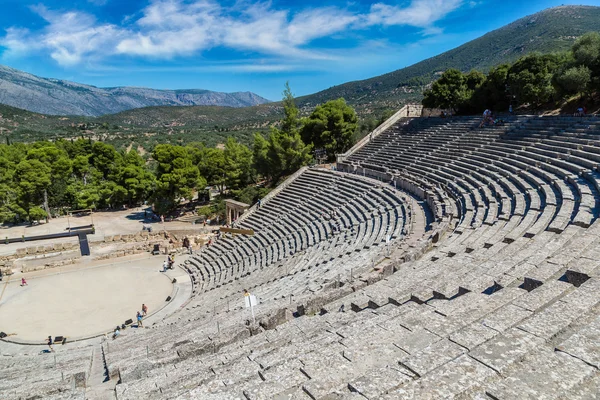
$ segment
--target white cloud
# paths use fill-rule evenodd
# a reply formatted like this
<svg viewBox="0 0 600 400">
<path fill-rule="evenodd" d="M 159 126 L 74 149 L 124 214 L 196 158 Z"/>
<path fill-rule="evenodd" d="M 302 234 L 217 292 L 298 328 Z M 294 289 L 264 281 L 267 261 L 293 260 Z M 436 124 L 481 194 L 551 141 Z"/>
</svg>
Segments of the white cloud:
<svg viewBox="0 0 600 400">
<path fill-rule="evenodd" d="M 377 3 L 371 6 L 371 10 L 367 17 L 367 23 L 370 25 L 406 25 L 425 28 L 429 28 L 433 24 L 462 5 L 463 0 L 413 0 L 409 6 L 404 8 L 396 6 L 392 6 L 382 3 Z"/>
<path fill-rule="evenodd" d="M 74 65 L 114 55 L 140 56 L 162 59 L 178 56 L 190 56 L 215 47 L 223 47 L 279 57 L 285 56 L 295 60 L 325 60 L 334 58 L 331 51 L 317 51 L 306 47 L 315 40 L 345 33 L 353 30 L 360 31 L 375 26 L 407 25 L 422 29 L 423 34 L 438 34 L 441 30 L 433 24 L 462 5 L 463 0 L 413 0 L 409 5 L 404 7 L 382 3 L 373 4 L 366 14 L 338 7 L 314 7 L 294 12 L 275 8 L 270 2 L 254 3 L 243 0 L 230 7 L 225 7 L 214 0 L 151 0 L 150 4 L 135 16 L 124 19 L 120 25 L 99 22 L 93 15 L 77 11 L 59 13 L 42 6 L 35 6 L 31 9 L 47 21 L 47 26 L 40 31 L 32 32 L 24 29 L 9 28 L 0 40 L 0 46 L 6 47 L 8 55 L 17 56 L 33 51 L 45 50 L 61 65 Z M 97 5 L 107 0 L 88 0 Z"/>
</svg>

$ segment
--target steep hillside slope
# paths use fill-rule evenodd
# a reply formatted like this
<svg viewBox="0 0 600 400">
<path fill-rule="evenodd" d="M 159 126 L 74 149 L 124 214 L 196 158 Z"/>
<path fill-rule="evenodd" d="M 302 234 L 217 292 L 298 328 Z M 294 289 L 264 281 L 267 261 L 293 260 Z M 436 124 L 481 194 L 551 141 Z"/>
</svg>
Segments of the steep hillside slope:
<svg viewBox="0 0 600 400">
<path fill-rule="evenodd" d="M 544 10 L 530 16 L 525 17 L 456 48 L 408 67 L 365 80 L 346 83 L 299 99 L 299 103 L 304 106 L 313 106 L 327 100 L 342 97 L 358 108 L 370 109 L 385 108 L 401 103 L 407 99 L 420 99 L 422 85 L 432 81 L 436 75 L 450 68 L 457 68 L 463 71 L 468 71 L 472 69 L 485 70 L 502 63 L 513 61 L 524 55 L 535 51 L 544 53 L 569 49 L 577 37 L 589 31 L 600 30 L 600 7 L 584 6 L 562 6 Z"/>
</svg>

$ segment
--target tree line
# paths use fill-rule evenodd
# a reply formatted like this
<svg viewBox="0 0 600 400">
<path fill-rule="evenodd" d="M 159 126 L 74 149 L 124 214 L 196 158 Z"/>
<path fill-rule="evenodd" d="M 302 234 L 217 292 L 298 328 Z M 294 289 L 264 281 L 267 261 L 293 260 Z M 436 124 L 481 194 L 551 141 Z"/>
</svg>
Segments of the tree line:
<svg viewBox="0 0 600 400">
<path fill-rule="evenodd" d="M 423 105 L 428 108 L 440 108 L 449 109 L 462 114 L 470 114 L 481 111 L 482 107 L 499 110 L 507 110 L 510 104 L 514 107 L 524 105 L 536 108 L 551 102 L 558 102 L 577 96 L 581 97 L 590 96 L 600 89 L 600 34 L 596 32 L 589 32 L 580 37 L 568 52 L 545 54 L 533 53 L 523 57 L 511 64 L 503 64 L 491 69 L 487 74 L 474 70 L 464 73 L 456 69 L 448 69 L 424 93 Z"/>
<path fill-rule="evenodd" d="M 134 149 L 119 151 L 109 144 L 82 138 L 75 140 L 40 141 L 28 144 L 0 144 L 0 222 L 12 222 L 33 221 L 79 209 L 101 209 L 152 204 L 158 213 L 166 213 L 176 208 L 182 200 L 192 200 L 195 193 L 203 194 L 208 186 L 216 187 L 223 196 L 225 192 L 245 202 L 253 203 L 266 192 L 256 188 L 256 182 L 265 180 L 265 186 L 274 186 L 285 176 L 310 163 L 315 149 L 322 149 L 328 160 L 333 160 L 336 154 L 351 148 L 358 123 L 356 113 L 343 99 L 333 100 L 318 106 L 307 118 L 300 118 L 291 90 L 286 83 L 283 100 L 284 118 L 266 137 L 255 133 L 253 146 L 249 147 L 230 137 L 222 146 L 215 148 L 206 147 L 203 143 L 192 143 L 186 146 L 157 144 L 150 154 L 144 156 Z M 221 206 L 217 205 L 210 210 L 217 213 Z"/>
</svg>

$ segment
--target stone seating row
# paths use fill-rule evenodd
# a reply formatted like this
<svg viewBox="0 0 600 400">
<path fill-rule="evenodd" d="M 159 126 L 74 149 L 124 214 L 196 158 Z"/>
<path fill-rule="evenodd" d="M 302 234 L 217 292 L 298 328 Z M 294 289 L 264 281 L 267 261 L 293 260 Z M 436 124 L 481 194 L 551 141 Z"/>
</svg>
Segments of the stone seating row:
<svg viewBox="0 0 600 400">
<path fill-rule="evenodd" d="M 594 326 L 598 317 L 598 224 L 593 216 L 587 223 L 576 224 L 582 199 L 591 193 L 595 202 L 597 188 L 592 182 L 595 171 L 583 170 L 580 176 L 563 164 L 549 167 L 532 152 L 524 151 L 528 145 L 490 136 L 494 143 L 487 148 L 481 141 L 461 158 L 451 146 L 423 157 L 429 163 L 449 158 L 442 169 L 430 169 L 426 163 L 401 173 L 451 210 L 450 202 L 457 204 L 456 215 L 461 217 L 456 229 L 441 239 L 424 258 L 395 265 L 396 273 L 324 305 L 322 316 L 302 316 L 256 335 L 231 341 L 234 322 L 225 320 L 220 334 L 204 320 L 181 324 L 183 332 L 194 326 L 206 328 L 186 335 L 186 342 L 174 347 L 163 341 L 152 351 L 142 377 L 134 367 L 140 362 L 136 359 L 121 364 L 123 383 L 116 387 L 119 398 L 147 397 L 258 398 L 320 398 L 327 396 L 341 398 L 441 398 L 459 396 L 470 398 L 518 398 L 523 392 L 534 398 L 585 398 L 599 387 L 597 352 L 593 345 Z M 567 222 L 562 229 L 548 229 L 561 211 Z M 228 342 L 216 351 L 207 352 L 209 344 Z M 460 144 L 469 143 L 473 132 L 465 134 Z M 487 223 L 473 224 L 478 213 Z"/>
</svg>

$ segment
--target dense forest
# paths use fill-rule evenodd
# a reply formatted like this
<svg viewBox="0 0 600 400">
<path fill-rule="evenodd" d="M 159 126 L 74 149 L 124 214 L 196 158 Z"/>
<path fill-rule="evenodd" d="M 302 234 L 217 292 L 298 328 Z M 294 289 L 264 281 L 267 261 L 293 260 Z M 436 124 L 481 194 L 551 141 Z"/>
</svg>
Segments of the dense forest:
<svg viewBox="0 0 600 400">
<path fill-rule="evenodd" d="M 152 203 L 157 213 L 166 213 L 173 210 L 184 201 L 190 201 L 197 195 L 202 199 L 208 186 L 215 188 L 223 195 L 227 195 L 248 203 L 253 203 L 286 176 L 312 161 L 314 149 L 321 149 L 327 159 L 333 159 L 336 153 L 345 151 L 352 146 L 358 126 L 356 113 L 341 98 L 318 106 L 310 116 L 301 119 L 290 89 L 286 84 L 283 101 L 284 117 L 277 128 L 272 128 L 267 136 L 256 132 L 253 145 L 249 147 L 230 136 L 222 147 L 208 147 L 203 143 L 192 143 L 188 145 L 158 144 L 147 154 L 141 154 L 134 148 L 119 151 L 112 145 L 86 138 L 39 141 L 28 144 L 20 143 L 7 143 L 0 146 L 0 222 L 36 221 L 78 209 L 106 209 Z M 222 211 L 222 202 L 218 200 L 202 207 L 201 214 L 213 214 Z"/>
<path fill-rule="evenodd" d="M 430 108 L 446 108 L 462 114 L 480 113 L 482 107 L 498 110 L 507 110 L 509 106 L 533 108 L 560 106 L 566 101 L 593 101 L 593 95 L 600 90 L 600 34 L 596 32 L 589 32 L 578 39 L 569 51 L 546 54 L 533 53 L 523 57 L 511 64 L 503 64 L 491 69 L 487 75 L 475 70 L 465 73 L 455 69 L 448 69 L 442 75 L 424 94 L 423 105 Z"/>
</svg>

